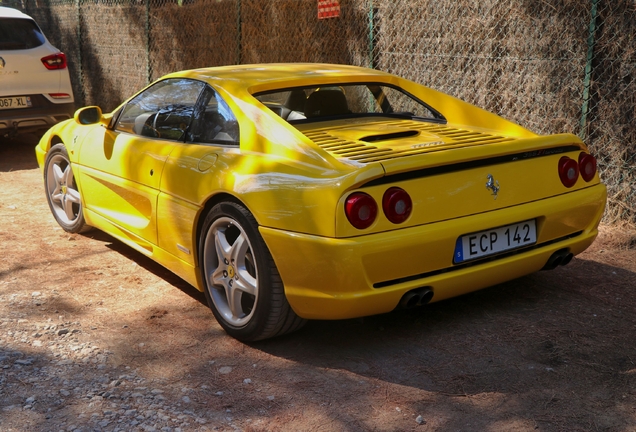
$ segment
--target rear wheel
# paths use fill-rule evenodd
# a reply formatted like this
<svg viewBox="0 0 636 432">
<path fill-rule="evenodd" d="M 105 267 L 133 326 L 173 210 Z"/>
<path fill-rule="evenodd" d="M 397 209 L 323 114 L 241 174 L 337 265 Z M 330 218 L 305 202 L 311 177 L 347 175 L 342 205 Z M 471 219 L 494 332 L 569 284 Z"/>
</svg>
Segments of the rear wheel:
<svg viewBox="0 0 636 432">
<path fill-rule="evenodd" d="M 272 257 L 259 232 L 257 224 L 251 213 L 240 204 L 232 202 L 225 202 L 215 205 L 205 218 L 199 244 L 199 259 L 206 287 L 205 292 L 208 303 L 218 321 L 228 334 L 242 341 L 253 341 L 281 335 L 299 329 L 306 321 L 300 318 L 293 312 L 286 299 L 282 282 Z"/>
<path fill-rule="evenodd" d="M 52 213 L 57 222 L 65 231 L 73 233 L 79 233 L 90 229 L 90 226 L 86 225 L 83 213 L 81 196 L 75 181 L 69 157 L 66 149 L 63 144 L 56 144 L 48 151 L 45 163 L 44 172 L 44 180 L 47 200 Z"/>
</svg>

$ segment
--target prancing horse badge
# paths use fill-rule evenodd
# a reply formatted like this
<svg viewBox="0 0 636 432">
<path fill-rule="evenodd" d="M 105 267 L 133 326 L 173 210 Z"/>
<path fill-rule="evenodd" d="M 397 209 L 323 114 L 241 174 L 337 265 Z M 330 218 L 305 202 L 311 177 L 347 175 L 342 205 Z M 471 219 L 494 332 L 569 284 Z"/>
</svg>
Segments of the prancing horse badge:
<svg viewBox="0 0 636 432">
<path fill-rule="evenodd" d="M 491 195 L 493 195 L 495 200 L 497 199 L 498 193 L 500 189 L 499 182 L 495 180 L 493 176 L 490 174 L 487 175 L 487 180 L 486 187 L 487 189 L 492 191 Z"/>
</svg>

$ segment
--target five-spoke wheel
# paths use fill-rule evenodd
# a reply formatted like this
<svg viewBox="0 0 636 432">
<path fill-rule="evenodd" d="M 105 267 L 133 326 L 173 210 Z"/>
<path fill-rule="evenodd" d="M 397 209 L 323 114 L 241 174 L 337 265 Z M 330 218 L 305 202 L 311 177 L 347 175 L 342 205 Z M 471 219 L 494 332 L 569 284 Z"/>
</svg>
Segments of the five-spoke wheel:
<svg viewBox="0 0 636 432">
<path fill-rule="evenodd" d="M 300 328 L 306 322 L 294 313 L 285 297 L 283 285 L 273 260 L 258 230 L 257 224 L 251 213 L 240 204 L 233 202 L 223 202 L 213 207 L 206 217 L 200 239 L 200 264 L 205 282 L 208 302 L 219 323 L 231 336 L 244 341 L 253 341 L 283 334 Z"/>
<path fill-rule="evenodd" d="M 44 179 L 48 204 L 57 222 L 65 231 L 75 233 L 83 231 L 87 228 L 83 215 L 81 197 L 74 178 L 73 172 L 66 148 L 63 144 L 57 144 L 50 149 L 47 155 L 44 172 Z"/>
<path fill-rule="evenodd" d="M 226 321 L 234 326 L 241 326 L 246 324 L 253 315 L 256 304 L 258 293 L 257 267 L 253 257 L 252 246 L 243 228 L 233 219 L 226 217 L 220 217 L 213 222 L 209 230 L 210 235 L 206 237 L 204 248 L 206 254 L 205 260 L 211 273 L 209 277 L 212 288 L 210 292 L 213 302 Z"/>
</svg>

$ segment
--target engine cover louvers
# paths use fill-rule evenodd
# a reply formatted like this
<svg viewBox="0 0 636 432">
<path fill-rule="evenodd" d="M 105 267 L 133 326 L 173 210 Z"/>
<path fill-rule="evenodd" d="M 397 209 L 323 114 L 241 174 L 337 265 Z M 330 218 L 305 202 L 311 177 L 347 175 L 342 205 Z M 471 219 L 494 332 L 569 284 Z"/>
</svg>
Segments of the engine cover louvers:
<svg viewBox="0 0 636 432">
<path fill-rule="evenodd" d="M 396 137 L 395 139 L 375 139 L 367 134 L 357 139 L 347 139 L 342 135 L 349 135 L 346 127 L 327 130 L 307 130 L 302 132 L 324 150 L 336 157 L 364 163 L 375 162 L 450 148 L 454 148 L 497 143 L 512 141 L 512 138 L 436 124 L 401 120 L 373 123 L 377 126 L 390 129 Z M 379 138 L 384 136 L 378 133 Z"/>
</svg>

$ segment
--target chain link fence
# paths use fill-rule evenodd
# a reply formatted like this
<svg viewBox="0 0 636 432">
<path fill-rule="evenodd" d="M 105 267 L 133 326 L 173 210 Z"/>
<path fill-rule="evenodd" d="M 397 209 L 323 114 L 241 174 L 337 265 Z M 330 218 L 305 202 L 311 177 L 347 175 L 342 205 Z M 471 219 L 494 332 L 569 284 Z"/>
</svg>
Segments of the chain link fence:
<svg viewBox="0 0 636 432">
<path fill-rule="evenodd" d="M 605 1 L 595 0 L 590 23 L 590 31 L 588 41 L 588 57 L 583 97 L 583 109 L 580 134 L 592 148 L 599 159 L 602 176 L 608 187 L 608 199 L 609 207 L 605 220 L 636 222 L 636 37 L 636 1 L 619 0 Z"/>
<path fill-rule="evenodd" d="M 582 136 L 598 157 L 601 174 L 609 189 L 609 206 L 605 218 L 606 222 L 636 222 L 636 5 L 636 0 L 341 0 L 338 18 L 318 19 L 317 0 L 0 0 L 0 4 L 24 10 L 38 21 L 51 41 L 67 53 L 75 94 L 80 104 L 96 104 L 108 111 L 148 83 L 171 71 L 228 64 L 276 62 L 329 62 L 368 66 L 401 75 L 485 108 L 541 134 L 569 132 Z"/>
</svg>

